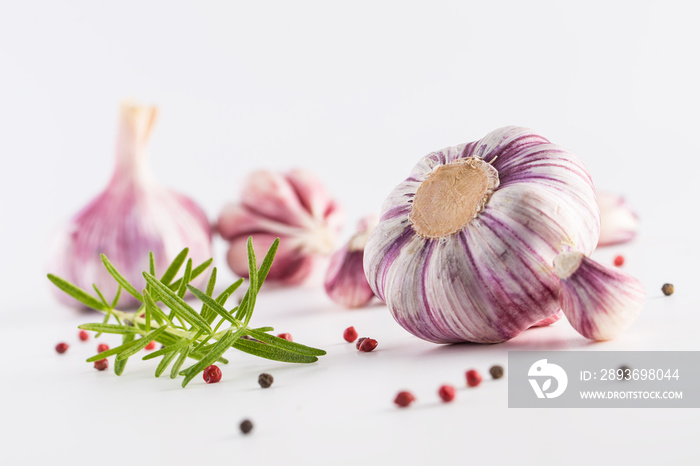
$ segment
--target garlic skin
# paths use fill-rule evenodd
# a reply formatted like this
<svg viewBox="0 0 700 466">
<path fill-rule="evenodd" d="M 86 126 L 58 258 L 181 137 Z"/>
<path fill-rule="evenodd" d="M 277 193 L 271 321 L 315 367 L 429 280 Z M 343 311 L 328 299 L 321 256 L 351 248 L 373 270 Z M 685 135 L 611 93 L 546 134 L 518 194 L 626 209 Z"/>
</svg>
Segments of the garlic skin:
<svg viewBox="0 0 700 466">
<path fill-rule="evenodd" d="M 600 211 L 601 221 L 601 231 L 598 246 L 606 246 L 619 244 L 631 241 L 636 236 L 639 226 L 639 218 L 624 197 L 608 192 L 597 192 L 597 200 Z"/>
<path fill-rule="evenodd" d="M 141 272 L 149 269 L 149 252 L 153 251 L 157 273 L 163 273 L 176 255 L 185 247 L 189 247 L 189 255 L 196 265 L 212 257 L 210 224 L 203 210 L 189 198 L 157 184 L 146 163 L 148 139 L 157 116 L 157 108 L 125 102 L 121 104 L 116 151 L 116 165 L 108 186 L 95 198 L 72 218 L 53 239 L 48 266 L 49 271 L 60 276 L 86 290 L 91 290 L 94 283 L 109 301 L 116 295 L 118 285 L 104 267 L 99 254 L 105 254 L 121 274 L 138 289 L 146 285 Z M 123 308 L 133 307 L 141 303 L 123 290 L 118 305 Z M 62 303 L 75 307 L 82 305 L 53 286 L 55 295 Z"/>
<path fill-rule="evenodd" d="M 635 278 L 617 269 L 606 267 L 575 251 L 564 251 L 554 258 L 554 269 L 561 282 L 559 300 L 562 310 L 573 327 L 582 335 L 587 338 L 600 341 L 613 338 L 630 326 L 639 315 L 644 305 L 646 293 L 642 284 Z"/>
<path fill-rule="evenodd" d="M 367 281 L 363 268 L 364 249 L 368 236 L 378 221 L 376 214 L 366 217 L 360 221 L 356 232 L 345 245 L 331 256 L 324 282 L 324 287 L 328 296 L 335 302 L 349 308 L 357 308 L 366 306 L 375 295 Z"/>
<path fill-rule="evenodd" d="M 395 320 L 408 331 L 425 340 L 440 343 L 465 342 L 494 343 L 506 341 L 528 328 L 556 315 L 559 310 L 559 281 L 551 265 L 562 244 L 575 244 L 578 249 L 591 253 L 597 244 L 600 226 L 594 188 L 588 172 L 575 155 L 528 129 L 510 126 L 493 131 L 481 140 L 444 149 L 427 155 L 414 168 L 408 178 L 394 189 L 383 204 L 379 223 L 370 235 L 365 248 L 364 269 L 371 288 L 387 305 Z"/>
<path fill-rule="evenodd" d="M 256 171 L 246 178 L 240 192 L 240 202 L 225 204 L 217 220 L 217 231 L 229 244 L 227 259 L 228 265 L 235 274 L 244 277 L 248 276 L 248 261 L 246 249 L 247 237 L 252 236 L 257 248 L 263 250 L 269 247 L 276 238 L 280 237 L 280 244 L 267 279 L 288 285 L 302 284 L 323 264 L 324 259 L 334 251 L 343 221 L 343 213 L 339 205 L 330 195 L 319 179 L 309 172 L 301 169 L 295 169 L 283 174 L 265 170 Z"/>
</svg>

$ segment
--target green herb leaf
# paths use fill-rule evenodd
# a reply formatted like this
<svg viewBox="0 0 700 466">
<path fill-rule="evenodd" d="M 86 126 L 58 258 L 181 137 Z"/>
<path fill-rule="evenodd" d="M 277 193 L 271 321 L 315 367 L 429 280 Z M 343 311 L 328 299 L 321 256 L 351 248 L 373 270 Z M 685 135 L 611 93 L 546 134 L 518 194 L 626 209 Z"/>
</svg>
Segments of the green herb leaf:
<svg viewBox="0 0 700 466">
<path fill-rule="evenodd" d="M 52 283 L 64 292 L 88 307 L 101 311 L 108 309 L 104 304 L 80 288 L 52 274 L 48 274 L 47 277 Z"/>
<path fill-rule="evenodd" d="M 143 298 L 141 294 L 134 286 L 130 284 L 126 278 L 122 276 L 114 266 L 103 253 L 100 256 L 105 267 L 112 277 L 129 293 L 139 301 L 143 301 Z"/>
<path fill-rule="evenodd" d="M 177 377 L 178 373 L 189 353 L 190 348 L 187 346 L 181 350 L 179 357 L 171 369 L 170 378 L 173 379 Z"/>
<path fill-rule="evenodd" d="M 168 267 L 166 271 L 162 277 L 160 281 L 165 285 L 169 285 L 176 275 L 187 257 L 189 250 L 188 248 L 184 248 L 176 257 Z"/>
<path fill-rule="evenodd" d="M 79 329 L 98 332 L 114 334 L 136 334 L 141 332 L 136 327 L 120 325 L 113 324 L 91 323 L 83 324 L 78 326 Z"/>
<path fill-rule="evenodd" d="M 119 360 L 115 360 L 114 367 L 114 371 L 117 376 L 122 374 L 127 364 L 128 358 Z M 133 334 L 125 334 L 122 339 L 123 344 L 129 343 L 133 341 L 136 335 Z"/>
<path fill-rule="evenodd" d="M 248 333 L 250 336 L 262 342 L 284 350 L 300 354 L 320 356 L 327 354 L 324 350 L 307 346 L 272 335 L 256 330 L 251 329 Z"/>
<path fill-rule="evenodd" d="M 87 359 L 86 362 L 94 362 L 122 352 L 127 350 L 139 341 L 131 341 L 121 345 L 102 352 L 95 355 Z"/>
<path fill-rule="evenodd" d="M 234 333 L 230 330 L 213 346 L 206 356 L 197 363 L 184 371 L 186 373 L 185 378 L 182 383 L 183 388 L 199 373 L 214 362 L 242 335 L 246 328 L 242 328 Z"/>
<path fill-rule="evenodd" d="M 273 347 L 271 345 L 244 339 L 238 339 L 233 345 L 233 347 L 241 351 L 260 357 L 277 361 L 295 363 L 311 363 L 315 362 L 319 359 L 315 356 L 314 356 L 287 351 L 283 349 Z"/>
<path fill-rule="evenodd" d="M 160 377 L 167 368 L 174 358 L 178 355 L 178 351 L 172 351 L 174 352 L 167 353 L 160 362 L 156 369 L 155 374 L 156 377 Z"/>
<path fill-rule="evenodd" d="M 191 281 L 198 277 L 202 273 L 207 269 L 214 259 L 210 258 L 192 270 L 189 279 Z M 168 286 L 174 291 L 178 290 L 182 282 L 182 278 L 179 279 Z"/>
</svg>

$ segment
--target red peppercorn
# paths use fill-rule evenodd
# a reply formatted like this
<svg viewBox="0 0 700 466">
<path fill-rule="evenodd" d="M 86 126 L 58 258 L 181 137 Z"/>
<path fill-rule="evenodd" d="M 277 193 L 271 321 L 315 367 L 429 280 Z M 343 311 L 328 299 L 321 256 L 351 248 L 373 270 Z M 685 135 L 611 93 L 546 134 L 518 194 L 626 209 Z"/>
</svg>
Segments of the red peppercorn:
<svg viewBox="0 0 700 466">
<path fill-rule="evenodd" d="M 623 265 L 625 260 L 623 256 L 619 255 L 614 258 L 614 262 L 613 262 L 615 266 L 619 267 Z"/>
<path fill-rule="evenodd" d="M 109 364 L 107 359 L 103 359 L 94 362 L 94 368 L 100 371 L 104 371 L 108 368 Z"/>
<path fill-rule="evenodd" d="M 400 407 L 408 407 L 411 403 L 415 401 L 413 394 L 407 391 L 399 392 L 393 402 Z"/>
<path fill-rule="evenodd" d="M 364 338 L 362 342 L 360 344 L 358 349 L 362 352 L 370 352 L 374 350 L 377 346 L 378 344 L 377 340 L 369 338 Z"/>
<path fill-rule="evenodd" d="M 64 342 L 59 342 L 55 347 L 56 352 L 60 353 L 58 354 L 62 354 L 64 353 L 68 350 L 69 346 L 68 344 Z"/>
<path fill-rule="evenodd" d="M 155 341 L 151 341 L 150 344 L 149 342 L 145 348 L 145 350 L 149 350 L 148 351 L 155 349 L 156 343 Z"/>
<path fill-rule="evenodd" d="M 89 339 L 89 335 L 86 331 L 82 330 L 81 330 L 78 335 L 79 339 L 82 341 L 86 341 Z"/>
<path fill-rule="evenodd" d="M 352 342 L 356 340 L 358 336 L 358 334 L 354 327 L 351 326 L 344 330 L 343 337 L 347 342 Z"/>
<path fill-rule="evenodd" d="M 361 345 L 363 341 L 367 339 L 367 337 L 362 337 L 358 339 L 356 343 L 356 349 L 358 349 L 359 350 Z"/>
<path fill-rule="evenodd" d="M 222 375 L 221 370 L 215 365 L 209 365 L 203 372 L 203 378 L 207 384 L 220 382 Z"/>
<path fill-rule="evenodd" d="M 482 377 L 479 372 L 473 369 L 466 371 L 466 377 L 467 385 L 470 387 L 474 387 L 478 386 L 481 382 L 482 381 Z"/>
<path fill-rule="evenodd" d="M 110 346 L 105 343 L 100 343 L 97 348 L 98 353 L 101 353 L 110 349 L 109 347 Z"/>
<path fill-rule="evenodd" d="M 450 402 L 454 400 L 456 393 L 455 387 L 448 385 L 443 385 L 438 389 L 438 394 L 443 402 Z"/>
<path fill-rule="evenodd" d="M 291 334 L 287 333 L 282 333 L 277 335 L 278 337 L 289 341 L 293 341 Z"/>
</svg>

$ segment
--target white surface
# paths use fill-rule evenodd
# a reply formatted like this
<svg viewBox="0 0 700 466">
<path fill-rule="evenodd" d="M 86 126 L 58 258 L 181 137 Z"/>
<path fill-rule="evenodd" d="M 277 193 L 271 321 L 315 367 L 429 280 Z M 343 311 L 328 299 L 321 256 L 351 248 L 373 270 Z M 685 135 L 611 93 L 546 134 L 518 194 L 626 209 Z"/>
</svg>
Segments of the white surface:
<svg viewBox="0 0 700 466">
<path fill-rule="evenodd" d="M 454 405 L 439 404 L 435 392 L 442 382 L 463 386 L 463 372 L 472 366 L 485 372 L 492 363 L 505 363 L 508 349 L 700 350 L 695 330 L 700 324 L 696 241 L 698 188 L 700 107 L 697 8 L 695 2 L 502 2 L 408 4 L 404 2 L 288 3 L 171 5 L 165 2 L 79 2 L 7 3 L 0 6 L 0 152 L 3 158 L 0 235 L 3 243 L 1 334 L 3 356 L 1 464 L 183 464 L 190 461 L 311 464 L 482 462 L 487 459 L 515 464 L 655 462 L 685 464 L 697 463 L 698 410 L 508 410 L 506 381 L 487 383 L 475 390 L 461 389 Z M 427 152 L 481 137 L 492 129 L 509 124 L 528 126 L 577 153 L 586 163 L 598 188 L 624 193 L 641 214 L 643 231 L 635 244 L 599 252 L 603 261 L 622 251 L 628 269 L 648 286 L 650 298 L 641 319 L 617 341 L 590 345 L 563 322 L 551 328 L 528 331 L 506 345 L 440 347 L 418 340 L 397 327 L 381 306 L 348 313 L 329 302 L 320 287 L 262 292 L 254 321 L 292 333 L 298 341 L 325 348 L 329 354 L 312 366 L 281 365 L 232 354 L 221 383 L 209 386 L 197 379 L 184 391 L 175 380 L 152 378 L 155 363 L 131 361 L 121 379 L 82 363 L 96 344 L 77 342 L 75 325 L 95 319 L 60 307 L 50 298 L 43 265 L 50 233 L 101 189 L 111 173 L 118 101 L 125 96 L 159 104 L 162 113 L 151 140 L 151 166 L 159 180 L 196 198 L 213 219 L 222 205 L 236 196 L 236 185 L 251 169 L 300 166 L 316 170 L 348 209 L 347 236 L 361 216 L 378 209 L 384 197 Z M 375 354 L 359 354 L 340 337 L 348 324 L 381 342 Z M 419 401 L 409 410 L 395 410 L 390 400 L 402 388 L 413 390 Z M 242 438 L 236 426 L 246 416 L 255 422 L 254 434 Z M 261 371 L 273 373 L 276 383 L 264 391 L 255 382 Z M 672 298 L 661 298 L 658 288 L 668 280 L 679 290 Z M 60 357 L 52 348 L 60 339 L 71 343 L 71 351 Z M 224 269 L 224 248 L 217 242 L 216 261 Z"/>
</svg>

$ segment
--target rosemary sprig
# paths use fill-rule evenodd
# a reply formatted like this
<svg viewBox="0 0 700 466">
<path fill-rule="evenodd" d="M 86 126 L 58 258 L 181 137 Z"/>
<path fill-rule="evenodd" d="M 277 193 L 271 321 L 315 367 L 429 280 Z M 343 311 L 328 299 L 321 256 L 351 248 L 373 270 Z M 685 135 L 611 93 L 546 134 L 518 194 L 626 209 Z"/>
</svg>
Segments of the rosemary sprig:
<svg viewBox="0 0 700 466">
<path fill-rule="evenodd" d="M 122 344 L 88 358 L 87 363 L 115 355 L 114 372 L 121 375 L 129 358 L 143 349 L 152 341 L 160 343 L 163 347 L 141 358 L 147 360 L 162 357 L 154 374 L 158 378 L 170 365 L 170 377 L 184 376 L 182 388 L 213 362 L 228 363 L 223 355 L 230 348 L 271 360 L 294 363 L 313 363 L 326 351 L 286 340 L 270 334 L 272 327 L 250 328 L 249 324 L 260 289 L 270 269 L 279 243 L 276 238 L 257 269 L 251 236 L 247 244 L 249 263 L 249 286 L 239 306 L 226 310 L 226 301 L 243 282 L 241 278 L 228 287 L 217 297 L 212 297 L 218 270 L 213 268 L 204 292 L 189 283 L 206 270 L 211 263 L 211 259 L 195 267 L 187 256 L 189 252 L 187 247 L 177 255 L 160 279 L 157 278 L 153 254 L 149 254 L 149 270 L 143 273 L 147 285 L 141 292 L 130 283 L 103 254 L 101 262 L 119 285 L 117 295 L 110 304 L 97 287 L 93 286 L 97 297 L 59 277 L 49 274 L 48 278 L 57 287 L 86 306 L 104 313 L 106 318 L 100 323 L 80 324 L 80 329 L 102 333 L 123 334 Z M 129 313 L 115 308 L 123 289 L 142 303 L 138 310 Z M 188 290 L 202 303 L 199 312 L 182 298 Z M 184 263 L 185 271 L 180 279 L 173 281 Z M 188 357 L 196 362 L 182 370 Z M 159 307 L 158 301 L 170 310 L 169 314 Z M 221 329 L 225 323 L 229 327 Z"/>
</svg>

